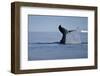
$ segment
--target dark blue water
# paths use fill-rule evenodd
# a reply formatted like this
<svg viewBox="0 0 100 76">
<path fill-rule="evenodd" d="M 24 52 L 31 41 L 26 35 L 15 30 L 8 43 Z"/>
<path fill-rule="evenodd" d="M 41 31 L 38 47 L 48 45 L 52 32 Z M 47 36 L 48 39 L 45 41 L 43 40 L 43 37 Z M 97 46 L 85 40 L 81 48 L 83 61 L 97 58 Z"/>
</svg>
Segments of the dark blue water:
<svg viewBox="0 0 100 76">
<path fill-rule="evenodd" d="M 87 41 L 88 37 L 87 39 L 87 33 L 81 33 L 77 34 L 77 37 L 79 37 L 77 41 L 81 42 L 77 44 L 69 43 L 71 44 L 67 43 L 69 44 L 66 43 L 65 45 L 61 44 L 59 44 L 59 40 L 61 39 L 61 33 L 57 32 L 47 32 L 49 33 L 45 32 L 47 33 L 43 32 L 29 32 L 28 41 L 28 60 L 48 60 L 63 59 L 72 59 L 87 58 L 88 56 L 88 52 Z M 74 39 L 75 36 L 73 36 L 75 35 L 69 36 L 73 38 L 73 41 L 76 41 L 75 37 Z"/>
</svg>

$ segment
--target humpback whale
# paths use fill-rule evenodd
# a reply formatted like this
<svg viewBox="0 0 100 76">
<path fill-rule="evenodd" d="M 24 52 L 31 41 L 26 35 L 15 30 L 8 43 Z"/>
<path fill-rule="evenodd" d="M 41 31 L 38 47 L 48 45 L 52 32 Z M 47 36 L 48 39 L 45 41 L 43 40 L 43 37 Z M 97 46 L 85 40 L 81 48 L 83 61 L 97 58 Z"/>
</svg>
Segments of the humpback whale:
<svg viewBox="0 0 100 76">
<path fill-rule="evenodd" d="M 66 44 L 66 36 L 67 34 L 72 32 L 76 30 L 68 30 L 63 27 L 62 27 L 60 24 L 58 28 L 59 30 L 62 34 L 62 37 L 60 41 L 60 44 Z"/>
</svg>

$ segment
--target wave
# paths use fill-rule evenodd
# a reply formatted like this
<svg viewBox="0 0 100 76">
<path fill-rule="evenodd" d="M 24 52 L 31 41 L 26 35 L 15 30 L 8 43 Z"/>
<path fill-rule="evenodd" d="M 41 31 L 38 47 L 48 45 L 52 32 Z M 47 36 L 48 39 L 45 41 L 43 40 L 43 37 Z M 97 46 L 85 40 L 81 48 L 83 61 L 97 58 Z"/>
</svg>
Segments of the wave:
<svg viewBox="0 0 100 76">
<path fill-rule="evenodd" d="M 30 44 L 60 44 L 60 42 L 37 42 L 35 43 L 27 43 Z M 80 43 L 67 43 L 63 45 L 70 44 L 88 44 L 88 42 L 82 42 Z"/>
</svg>

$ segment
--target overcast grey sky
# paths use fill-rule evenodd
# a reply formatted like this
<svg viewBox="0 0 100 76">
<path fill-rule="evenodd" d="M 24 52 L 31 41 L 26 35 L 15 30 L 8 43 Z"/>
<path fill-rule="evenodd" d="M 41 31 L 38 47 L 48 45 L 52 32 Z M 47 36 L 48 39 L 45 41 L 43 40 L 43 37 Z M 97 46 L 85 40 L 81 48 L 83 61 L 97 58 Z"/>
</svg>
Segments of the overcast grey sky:
<svg viewBox="0 0 100 76">
<path fill-rule="evenodd" d="M 50 16 L 36 15 L 29 15 L 28 18 L 28 31 L 31 32 L 58 32 L 58 27 L 60 24 L 67 29 L 74 29 L 87 30 L 88 24 L 88 17 L 82 17 L 68 16 Z"/>
</svg>

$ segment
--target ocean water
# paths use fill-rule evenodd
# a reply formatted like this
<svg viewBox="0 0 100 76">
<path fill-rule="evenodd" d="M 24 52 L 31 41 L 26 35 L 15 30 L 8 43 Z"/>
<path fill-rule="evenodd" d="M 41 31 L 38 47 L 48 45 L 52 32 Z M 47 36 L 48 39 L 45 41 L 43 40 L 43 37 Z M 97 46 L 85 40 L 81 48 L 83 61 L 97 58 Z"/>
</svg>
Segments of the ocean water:
<svg viewBox="0 0 100 76">
<path fill-rule="evenodd" d="M 87 33 L 83 33 L 81 32 L 69 34 L 66 39 L 66 43 L 65 45 L 61 44 L 59 44 L 59 40 L 60 41 L 62 36 L 60 32 L 29 32 L 28 35 L 28 58 L 29 62 L 31 60 L 48 60 L 63 59 L 75 59 L 84 58 L 88 58 L 88 47 L 87 43 L 88 45 L 87 40 L 88 42 L 87 38 L 88 40 L 87 36 Z"/>
</svg>

